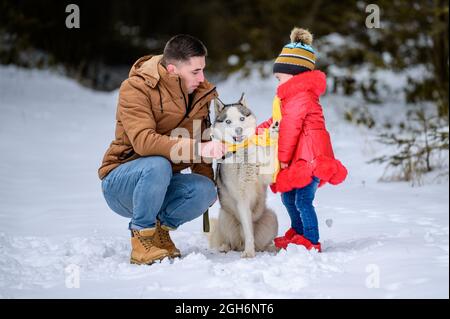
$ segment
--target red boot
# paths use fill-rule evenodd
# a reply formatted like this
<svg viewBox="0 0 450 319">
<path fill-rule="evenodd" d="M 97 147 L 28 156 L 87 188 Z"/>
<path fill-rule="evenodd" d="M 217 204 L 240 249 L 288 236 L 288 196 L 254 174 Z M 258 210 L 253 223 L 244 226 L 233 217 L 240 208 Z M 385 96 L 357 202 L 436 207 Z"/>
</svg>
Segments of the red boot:
<svg viewBox="0 0 450 319">
<path fill-rule="evenodd" d="M 286 232 L 284 236 L 278 237 L 274 239 L 274 242 L 276 247 L 282 249 L 280 248 L 286 249 L 287 245 L 288 245 L 290 240 L 296 235 L 297 235 L 296 231 L 292 228 L 289 228 Z"/>
<path fill-rule="evenodd" d="M 293 244 L 300 245 L 304 246 L 307 250 L 315 249 L 319 252 L 321 252 L 321 245 L 319 241 L 317 244 L 314 244 L 309 240 L 302 235 L 299 235 L 297 234 L 290 240 L 288 244 L 290 243 Z"/>
</svg>

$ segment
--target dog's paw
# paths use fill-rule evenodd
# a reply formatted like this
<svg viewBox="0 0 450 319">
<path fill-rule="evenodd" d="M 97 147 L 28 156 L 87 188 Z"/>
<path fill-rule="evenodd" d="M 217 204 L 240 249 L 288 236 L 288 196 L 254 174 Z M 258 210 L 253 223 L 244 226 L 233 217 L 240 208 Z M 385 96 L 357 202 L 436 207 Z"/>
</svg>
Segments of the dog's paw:
<svg viewBox="0 0 450 319">
<path fill-rule="evenodd" d="M 223 244 L 217 249 L 221 252 L 226 253 L 230 251 L 231 249 L 230 245 L 228 244 Z"/>
<path fill-rule="evenodd" d="M 281 250 L 279 249 L 281 248 L 276 247 L 273 243 L 271 244 L 270 244 L 266 247 L 264 251 L 271 253 L 276 253 Z"/>
<path fill-rule="evenodd" d="M 257 255 L 256 254 L 254 250 L 252 251 L 250 251 L 244 250 L 241 254 L 241 258 L 253 258 Z"/>
</svg>

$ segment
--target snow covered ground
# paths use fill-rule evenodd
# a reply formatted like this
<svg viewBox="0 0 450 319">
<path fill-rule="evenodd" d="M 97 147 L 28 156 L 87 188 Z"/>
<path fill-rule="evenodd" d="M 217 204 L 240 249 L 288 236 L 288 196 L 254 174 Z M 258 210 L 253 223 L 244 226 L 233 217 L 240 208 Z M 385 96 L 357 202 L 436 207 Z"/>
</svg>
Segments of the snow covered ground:
<svg viewBox="0 0 450 319">
<path fill-rule="evenodd" d="M 449 298 L 449 186 L 447 178 L 425 183 L 419 187 L 412 187 L 407 183 L 379 183 L 384 167 L 365 163 L 378 154 L 381 146 L 374 143 L 375 133 L 347 123 L 342 119 L 345 109 L 360 102 L 345 97 L 328 95 L 322 99 L 328 127 L 331 133 L 336 155 L 349 168 L 349 176 L 345 183 L 336 187 L 326 186 L 318 191 L 315 201 L 324 250 L 321 254 L 293 246 L 277 254 L 259 253 L 255 259 L 240 259 L 237 252 L 222 254 L 208 249 L 200 218 L 183 226 L 172 235 L 185 257 L 172 263 L 167 260 L 149 267 L 129 265 L 130 243 L 126 220 L 110 211 L 102 197 L 97 170 L 104 152 L 113 137 L 117 93 L 99 93 L 79 86 L 76 82 L 45 71 L 31 71 L 9 66 L 0 66 L 0 148 L 2 152 L 0 163 L 0 298 L 413 298 Z M 273 79 L 260 80 L 255 77 L 241 81 L 236 74 L 217 86 L 223 101 L 232 102 L 238 99 L 241 92 L 246 92 L 248 101 L 261 121 L 269 117 L 276 83 Z M 289 219 L 278 195 L 269 193 L 268 203 L 278 214 L 281 235 L 289 226 Z M 385 109 L 394 116 L 402 107 Z M 218 215 L 217 203 L 211 208 L 211 215 Z"/>
</svg>

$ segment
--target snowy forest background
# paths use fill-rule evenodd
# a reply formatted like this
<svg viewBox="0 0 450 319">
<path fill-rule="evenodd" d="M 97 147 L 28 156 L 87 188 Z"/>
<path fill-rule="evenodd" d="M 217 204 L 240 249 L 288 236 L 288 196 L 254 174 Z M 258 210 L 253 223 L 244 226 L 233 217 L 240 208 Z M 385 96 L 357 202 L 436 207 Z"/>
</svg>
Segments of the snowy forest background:
<svg viewBox="0 0 450 319">
<path fill-rule="evenodd" d="M 448 298 L 448 165 L 449 54 L 448 43 L 448 0 L 400 1 L 270 1 L 266 0 L 232 1 L 88 1 L 0 0 L 0 143 L 4 156 L 0 162 L 0 298 L 57 297 L 191 298 Z M 200 219 L 187 224 L 174 233 L 174 240 L 186 257 L 173 263 L 166 262 L 147 268 L 128 265 L 129 240 L 125 221 L 109 210 L 102 197 L 96 170 L 113 136 L 117 90 L 135 60 L 144 54 L 160 54 L 166 41 L 175 34 L 188 33 L 200 38 L 208 48 L 207 77 L 216 84 L 223 101 L 235 101 L 244 91 L 260 122 L 268 118 L 276 83 L 271 74 L 271 63 L 287 40 L 293 25 L 307 28 L 316 36 L 313 45 L 319 53 L 317 68 L 327 72 L 328 88 L 322 104 L 337 155 L 349 169 L 349 177 L 342 186 L 325 188 L 319 191 L 316 201 L 324 249 L 322 254 L 310 253 L 294 247 L 276 255 L 261 254 L 251 261 L 240 260 L 237 253 L 224 255 L 208 249 Z M 281 235 L 290 222 L 278 196 L 269 194 L 268 203 L 278 214 Z M 80 29 L 66 29 L 66 5 L 76 3 L 80 9 Z M 367 6 L 375 3 L 380 10 L 380 28 L 366 28 Z M 80 275 L 80 288 L 71 290 L 66 279 L 74 268 Z M 215 217 L 219 206 L 217 202 L 210 210 Z"/>
</svg>

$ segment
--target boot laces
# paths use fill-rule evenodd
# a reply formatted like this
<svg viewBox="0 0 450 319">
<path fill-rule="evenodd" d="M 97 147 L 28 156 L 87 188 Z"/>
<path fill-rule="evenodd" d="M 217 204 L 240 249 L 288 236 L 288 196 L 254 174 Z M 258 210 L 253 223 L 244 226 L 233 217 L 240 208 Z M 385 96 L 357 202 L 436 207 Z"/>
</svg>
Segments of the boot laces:
<svg viewBox="0 0 450 319">
<path fill-rule="evenodd" d="M 165 243 L 169 243 L 172 244 L 172 241 L 170 237 L 169 231 L 165 230 L 161 228 L 160 231 L 160 236 L 161 240 Z"/>
<path fill-rule="evenodd" d="M 146 250 L 150 250 L 153 245 L 153 237 L 145 236 L 140 235 L 137 231 L 135 234 L 135 235 Z"/>
<path fill-rule="evenodd" d="M 153 243 L 153 242 L 151 237 L 139 237 L 139 240 L 144 247 L 144 248 L 148 250 L 152 247 Z"/>
</svg>

